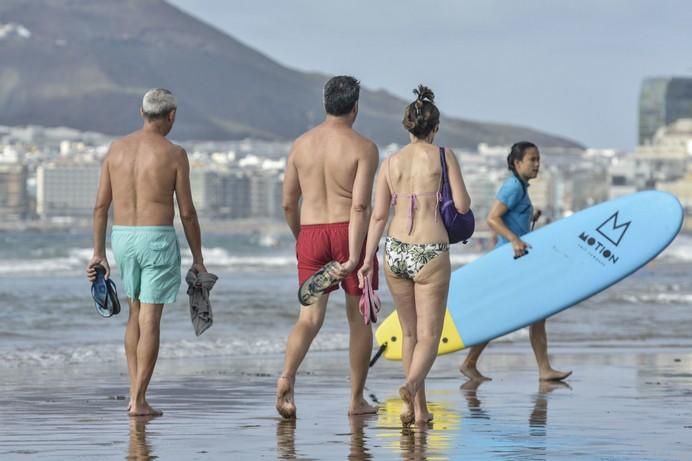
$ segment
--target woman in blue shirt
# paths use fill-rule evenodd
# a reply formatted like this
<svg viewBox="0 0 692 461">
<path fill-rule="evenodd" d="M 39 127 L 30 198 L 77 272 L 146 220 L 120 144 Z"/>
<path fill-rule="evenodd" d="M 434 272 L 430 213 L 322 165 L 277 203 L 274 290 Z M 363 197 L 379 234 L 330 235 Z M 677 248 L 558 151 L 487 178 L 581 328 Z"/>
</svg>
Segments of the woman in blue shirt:
<svg viewBox="0 0 692 461">
<path fill-rule="evenodd" d="M 529 142 L 518 142 L 513 145 L 507 159 L 508 169 L 513 173 L 503 184 L 497 194 L 496 199 L 489 213 L 487 220 L 489 226 L 498 236 L 497 245 L 511 243 L 515 258 L 526 255 L 528 246 L 520 237 L 530 231 L 531 222 L 538 218 L 540 211 L 535 212 L 527 191 L 529 180 L 536 178 L 539 172 L 540 156 L 537 146 Z M 559 381 L 569 376 L 571 371 L 565 372 L 553 369 L 550 365 L 547 348 L 547 337 L 544 319 L 530 326 L 530 338 L 539 369 L 539 380 L 544 381 Z M 482 352 L 488 343 L 473 346 L 459 370 L 471 380 L 490 380 L 477 370 L 477 362 Z"/>
</svg>

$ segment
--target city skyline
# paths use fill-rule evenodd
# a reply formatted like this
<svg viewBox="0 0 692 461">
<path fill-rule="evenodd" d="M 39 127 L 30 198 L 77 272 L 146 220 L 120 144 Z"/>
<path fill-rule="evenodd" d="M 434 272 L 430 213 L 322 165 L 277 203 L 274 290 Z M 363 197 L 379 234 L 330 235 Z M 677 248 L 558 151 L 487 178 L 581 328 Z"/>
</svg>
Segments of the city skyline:
<svg viewBox="0 0 692 461">
<path fill-rule="evenodd" d="M 440 107 L 446 114 L 475 120 L 517 124 L 564 136 L 591 147 L 632 150 L 637 143 L 637 105 L 642 81 L 650 76 L 692 76 L 692 65 L 684 57 L 692 54 L 692 41 L 688 40 L 687 25 L 692 22 L 692 4 L 678 0 L 660 3 L 649 0 L 600 2 L 589 0 L 578 4 L 532 0 L 519 4 L 497 1 L 438 2 L 424 11 L 409 3 L 388 0 L 371 4 L 360 1 L 343 4 L 318 4 L 306 1 L 274 4 L 265 0 L 234 2 L 233 8 L 218 0 L 169 0 L 172 4 L 211 24 L 288 67 L 331 74 L 352 73 L 368 88 L 383 88 L 401 97 L 409 98 L 411 89 L 421 80 L 435 89 Z"/>
</svg>

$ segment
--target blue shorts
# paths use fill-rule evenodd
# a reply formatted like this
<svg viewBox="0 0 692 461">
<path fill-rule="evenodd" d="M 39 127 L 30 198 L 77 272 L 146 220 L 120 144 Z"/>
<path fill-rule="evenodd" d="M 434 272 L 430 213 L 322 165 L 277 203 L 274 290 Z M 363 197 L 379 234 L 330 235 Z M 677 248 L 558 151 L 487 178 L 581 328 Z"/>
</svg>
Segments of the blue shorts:
<svg viewBox="0 0 692 461">
<path fill-rule="evenodd" d="M 181 281 L 180 265 L 181 261 L 179 247 L 174 227 L 170 226 L 122 226 L 114 225 L 112 231 L 111 244 L 113 252 L 121 274 L 123 284 L 128 297 L 134 300 L 149 304 L 167 304 L 175 302 Z"/>
</svg>

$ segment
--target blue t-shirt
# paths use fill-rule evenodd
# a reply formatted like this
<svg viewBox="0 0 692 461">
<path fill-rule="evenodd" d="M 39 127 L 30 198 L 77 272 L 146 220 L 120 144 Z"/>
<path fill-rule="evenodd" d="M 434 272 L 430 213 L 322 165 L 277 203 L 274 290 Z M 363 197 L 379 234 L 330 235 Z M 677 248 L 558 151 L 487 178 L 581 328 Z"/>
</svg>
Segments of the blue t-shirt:
<svg viewBox="0 0 692 461">
<path fill-rule="evenodd" d="M 533 216 L 533 207 L 526 189 L 529 185 L 523 182 L 514 175 L 506 178 L 495 198 L 507 206 L 508 210 L 502 217 L 504 223 L 515 235 L 519 237 L 529 232 L 531 220 Z M 498 246 L 509 242 L 503 236 L 498 235 Z"/>
</svg>

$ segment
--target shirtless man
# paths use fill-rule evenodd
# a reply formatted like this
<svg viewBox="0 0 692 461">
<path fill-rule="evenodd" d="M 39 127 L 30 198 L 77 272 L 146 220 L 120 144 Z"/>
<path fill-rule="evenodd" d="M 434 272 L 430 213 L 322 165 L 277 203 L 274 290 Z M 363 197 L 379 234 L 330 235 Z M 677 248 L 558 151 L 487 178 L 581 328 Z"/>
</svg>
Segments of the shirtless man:
<svg viewBox="0 0 692 461">
<path fill-rule="evenodd" d="M 296 239 L 299 279 L 300 284 L 330 260 L 338 261 L 337 275 L 346 294 L 346 308 L 350 331 L 350 362 L 352 394 L 348 413 L 351 415 L 373 413 L 377 410 L 365 401 L 363 393 L 372 345 L 372 331 L 359 314 L 358 304 L 361 293 L 355 271 L 362 263 L 364 243 L 370 214 L 372 185 L 379 158 L 378 150 L 374 143 L 358 134 L 352 127 L 358 113 L 359 82 L 352 77 L 338 76 L 329 80 L 324 87 L 325 120 L 321 124 L 305 133 L 296 140 L 288 157 L 283 188 L 283 205 L 287 222 Z M 288 338 L 283 372 L 277 382 L 276 409 L 285 418 L 295 418 L 294 388 L 296 372 L 323 322 L 330 291 L 339 288 L 335 286 L 324 293 L 314 305 L 300 308 L 299 318 Z M 377 289 L 377 271 L 375 269 L 372 286 Z"/>
<path fill-rule="evenodd" d="M 106 258 L 105 241 L 109 208 L 113 203 L 112 249 L 119 268 L 129 304 L 129 316 L 125 337 L 125 349 L 129 373 L 130 397 L 128 412 L 130 416 L 159 415 L 163 413 L 149 406 L 145 395 L 154 369 L 159 349 L 160 323 L 164 304 L 174 303 L 181 281 L 179 248 L 173 223 L 175 214 L 173 196 L 175 195 L 185 235 L 193 256 L 193 268 L 199 272 L 206 272 L 201 251 L 201 233 L 191 194 L 187 153 L 182 148 L 169 142 L 165 137 L 173 127 L 176 114 L 176 100 L 169 90 L 153 89 L 144 94 L 141 111 L 144 123 L 140 130 L 113 142 L 103 162 L 93 218 L 94 253 L 87 267 L 87 278 L 92 282 L 96 275 L 95 266 L 101 264 L 106 270 L 106 277 L 110 276 L 110 267 Z"/>
</svg>

